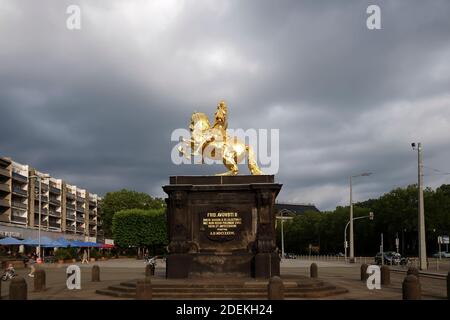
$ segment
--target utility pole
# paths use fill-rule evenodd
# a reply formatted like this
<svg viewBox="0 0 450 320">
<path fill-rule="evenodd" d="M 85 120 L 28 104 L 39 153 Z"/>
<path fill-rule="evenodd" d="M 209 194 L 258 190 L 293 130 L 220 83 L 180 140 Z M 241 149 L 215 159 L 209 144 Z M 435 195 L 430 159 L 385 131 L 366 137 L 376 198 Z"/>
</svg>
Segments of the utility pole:
<svg viewBox="0 0 450 320">
<path fill-rule="evenodd" d="M 353 210 L 352 191 L 352 176 L 350 176 L 350 259 L 349 259 L 351 264 L 352 263 L 354 262 L 354 237 L 353 218 Z"/>
<path fill-rule="evenodd" d="M 420 141 L 418 144 L 418 165 L 419 197 L 419 235 L 420 247 L 419 251 L 420 263 L 420 270 L 427 270 L 427 258 L 426 251 L 425 228 L 424 206 L 423 189 L 423 168 L 422 147 Z"/>
<path fill-rule="evenodd" d="M 427 270 L 426 240 L 425 235 L 425 224 L 424 209 L 423 186 L 423 169 L 422 146 L 420 142 L 416 146 L 414 142 L 412 145 L 413 149 L 418 151 L 418 202 L 419 200 L 418 207 L 418 220 L 419 226 L 418 230 L 419 230 L 418 234 L 419 242 L 419 256 L 420 270 Z"/>
</svg>

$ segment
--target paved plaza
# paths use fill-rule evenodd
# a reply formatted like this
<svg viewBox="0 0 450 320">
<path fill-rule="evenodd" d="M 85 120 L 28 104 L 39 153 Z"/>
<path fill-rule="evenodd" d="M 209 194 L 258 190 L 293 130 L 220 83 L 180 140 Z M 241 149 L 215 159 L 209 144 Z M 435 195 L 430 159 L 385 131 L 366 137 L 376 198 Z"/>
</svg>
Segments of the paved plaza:
<svg viewBox="0 0 450 320">
<path fill-rule="evenodd" d="M 41 293 L 33 292 L 33 279 L 27 276 L 29 269 L 20 269 L 16 272 L 27 280 L 29 294 L 29 299 L 87 299 L 104 300 L 119 299 L 113 297 L 103 296 L 95 293 L 95 290 L 100 289 L 126 281 L 145 277 L 145 266 L 143 260 L 131 259 L 114 259 L 116 260 L 100 261 L 88 265 L 77 263 L 80 267 L 82 272 L 81 285 L 81 290 L 68 290 L 65 285 L 66 277 L 65 271 L 68 265 L 48 264 L 43 266 L 46 271 L 47 290 Z M 327 282 L 348 289 L 348 293 L 319 299 L 369 300 L 384 299 L 402 299 L 401 285 L 406 273 L 398 267 L 399 272 L 391 271 L 391 285 L 383 286 L 381 290 L 368 290 L 365 283 L 360 280 L 360 264 L 347 264 L 342 261 L 315 261 L 303 259 L 282 260 L 281 267 L 282 276 L 309 276 L 310 263 L 315 262 L 319 268 L 319 278 Z M 446 299 L 446 281 L 444 277 L 420 276 L 423 299 Z M 91 282 L 91 269 L 94 264 L 99 265 L 101 272 L 101 282 Z M 159 280 L 163 280 L 165 275 L 165 264 L 161 259 L 157 264 L 156 276 Z M 1 293 L 4 300 L 8 296 L 10 280 L 2 283 L 2 289 Z M 441 274 L 449 272 L 441 267 Z"/>
</svg>

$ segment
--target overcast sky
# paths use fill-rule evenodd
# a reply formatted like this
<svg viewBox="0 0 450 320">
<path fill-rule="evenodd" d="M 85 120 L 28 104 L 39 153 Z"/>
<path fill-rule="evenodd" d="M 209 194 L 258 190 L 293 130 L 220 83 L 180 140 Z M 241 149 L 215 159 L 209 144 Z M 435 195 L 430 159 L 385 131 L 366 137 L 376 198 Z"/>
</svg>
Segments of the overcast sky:
<svg viewBox="0 0 450 320">
<path fill-rule="evenodd" d="M 213 115 L 218 101 L 224 98 L 229 107 L 229 128 L 260 128 L 280 130 L 280 168 L 276 178 L 283 186 L 278 201 L 314 203 L 321 211 L 348 204 L 348 176 L 370 170 L 373 176 L 354 179 L 354 199 L 358 201 L 379 196 L 395 188 L 417 182 L 417 155 L 409 146 L 414 140 L 423 142 L 425 166 L 450 173 L 450 1 L 422 1 L 213 1 L 209 0 L 181 1 L 166 0 L 118 1 L 46 1 L 0 0 L 0 154 L 100 194 L 122 188 L 129 188 L 163 197 L 162 185 L 167 184 L 169 175 L 209 174 L 225 171 L 221 166 L 177 166 L 171 163 L 170 152 L 174 145 L 169 138 L 175 128 L 187 128 L 193 110 Z M 366 8 L 371 3 L 381 7 L 381 30 L 368 30 Z M 81 30 L 68 30 L 66 9 L 71 3 L 81 7 Z M 433 187 L 450 182 L 450 175 L 437 175 L 436 171 L 426 168 L 425 184 Z"/>
</svg>

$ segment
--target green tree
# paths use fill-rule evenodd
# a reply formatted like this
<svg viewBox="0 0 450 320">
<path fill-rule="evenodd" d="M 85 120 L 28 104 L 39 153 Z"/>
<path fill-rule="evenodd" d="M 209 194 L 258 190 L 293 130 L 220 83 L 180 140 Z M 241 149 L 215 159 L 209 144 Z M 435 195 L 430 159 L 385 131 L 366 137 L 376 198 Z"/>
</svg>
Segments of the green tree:
<svg viewBox="0 0 450 320">
<path fill-rule="evenodd" d="M 119 246 L 128 247 L 148 248 L 153 250 L 154 253 L 157 247 L 161 247 L 167 244 L 166 216 L 165 209 L 151 209 L 147 210 L 139 209 L 129 209 L 116 212 L 113 218 L 112 228 L 114 240 Z"/>
<path fill-rule="evenodd" d="M 101 218 L 103 222 L 103 229 L 106 237 L 112 237 L 112 225 L 113 217 L 116 212 L 129 209 L 160 209 L 165 208 L 165 203 L 163 199 L 158 198 L 154 198 L 147 194 L 130 190 L 122 189 L 123 190 L 112 192 L 108 192 L 103 199 L 101 210 Z"/>
</svg>

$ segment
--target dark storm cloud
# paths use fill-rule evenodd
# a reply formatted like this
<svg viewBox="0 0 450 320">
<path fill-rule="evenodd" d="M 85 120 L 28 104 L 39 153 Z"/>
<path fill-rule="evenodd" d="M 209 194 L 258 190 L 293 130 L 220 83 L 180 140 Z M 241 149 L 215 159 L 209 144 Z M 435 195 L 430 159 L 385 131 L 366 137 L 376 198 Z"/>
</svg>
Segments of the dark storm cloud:
<svg viewBox="0 0 450 320">
<path fill-rule="evenodd" d="M 448 171 L 450 114 L 450 21 L 447 16 L 450 6 L 446 0 L 426 3 L 419 1 L 90 1 L 3 1 L 0 14 L 0 103 L 1 113 L 0 142 L 2 154 L 78 185 L 100 193 L 125 187 L 163 196 L 160 186 L 168 181 L 168 176 L 178 174 L 210 174 L 224 169 L 219 166 L 209 167 L 175 166 L 170 162 L 170 134 L 176 128 L 187 127 L 190 114 L 195 110 L 212 114 L 218 101 L 223 98 L 229 103 L 230 127 L 280 129 L 280 168 L 277 179 L 284 184 L 280 200 L 314 202 L 323 210 L 348 202 L 348 175 L 371 170 L 375 175 L 355 180 L 355 199 L 363 200 L 415 181 L 415 156 L 409 142 L 420 140 L 424 143 L 426 165 Z M 66 7 L 71 4 L 79 4 L 82 11 L 82 28 L 79 32 L 66 30 Z M 382 30 L 370 31 L 365 27 L 366 9 L 370 3 L 381 6 Z M 431 176 L 425 180 L 433 186 L 449 181 L 445 177 Z"/>
</svg>

